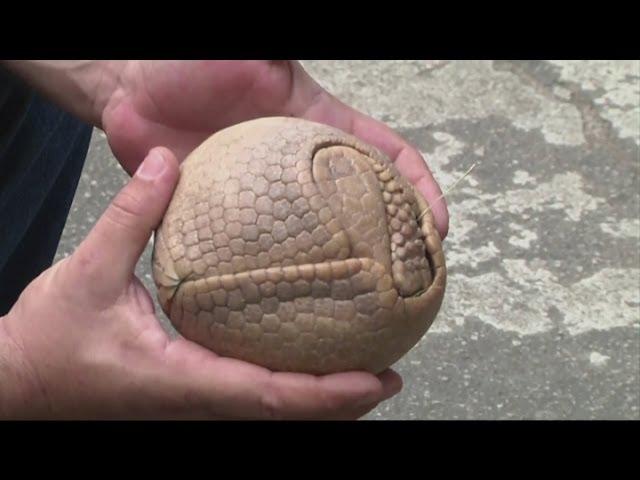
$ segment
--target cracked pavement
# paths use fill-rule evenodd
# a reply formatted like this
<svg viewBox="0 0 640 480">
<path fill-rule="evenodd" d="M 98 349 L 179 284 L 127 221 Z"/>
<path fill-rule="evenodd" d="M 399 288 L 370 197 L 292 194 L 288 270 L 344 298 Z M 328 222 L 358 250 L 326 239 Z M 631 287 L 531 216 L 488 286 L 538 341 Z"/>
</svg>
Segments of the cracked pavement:
<svg viewBox="0 0 640 480">
<path fill-rule="evenodd" d="M 420 149 L 443 188 L 453 184 L 474 161 L 479 165 L 447 198 L 451 217 L 450 232 L 444 243 L 449 275 L 445 300 L 437 320 L 419 344 L 395 366 L 406 382 L 403 391 L 364 418 L 376 419 L 640 419 L 640 61 L 308 61 L 303 64 L 320 83 L 345 102 L 389 124 Z M 114 160 L 102 133 L 95 131 L 87 161 L 58 252 L 58 259 L 72 252 L 128 177 Z M 138 274 L 152 292 L 149 245 L 138 267 Z"/>
</svg>

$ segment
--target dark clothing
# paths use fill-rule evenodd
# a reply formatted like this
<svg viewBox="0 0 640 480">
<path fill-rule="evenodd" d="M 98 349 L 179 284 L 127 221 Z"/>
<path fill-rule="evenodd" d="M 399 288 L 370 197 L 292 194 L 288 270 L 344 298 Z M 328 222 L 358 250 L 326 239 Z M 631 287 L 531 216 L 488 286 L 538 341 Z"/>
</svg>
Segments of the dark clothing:
<svg viewBox="0 0 640 480">
<path fill-rule="evenodd" d="M 36 93 L 0 67 L 0 315 L 4 315 L 16 301 L 21 292 L 34 278 L 51 265 L 60 239 L 85 160 L 92 132 L 92 127 L 60 109 Z"/>
</svg>

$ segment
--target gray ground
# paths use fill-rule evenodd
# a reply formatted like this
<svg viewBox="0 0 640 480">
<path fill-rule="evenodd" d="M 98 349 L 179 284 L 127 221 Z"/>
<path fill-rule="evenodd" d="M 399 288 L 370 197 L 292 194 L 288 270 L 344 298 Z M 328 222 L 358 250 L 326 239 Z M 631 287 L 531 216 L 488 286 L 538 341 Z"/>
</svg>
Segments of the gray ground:
<svg viewBox="0 0 640 480">
<path fill-rule="evenodd" d="M 640 62 L 602 61 L 517 62 L 497 61 L 366 61 L 340 62 L 315 61 L 303 63 L 322 84 L 344 101 L 388 123 L 420 148 L 443 187 L 452 184 L 474 161 L 479 167 L 449 197 L 451 228 L 444 245 L 449 269 L 448 290 L 441 312 L 425 338 L 396 366 L 406 381 L 403 392 L 367 416 L 371 419 L 639 419 L 640 392 L 640 197 L 639 190 L 640 96 Z M 114 160 L 102 134 L 96 131 L 86 166 L 58 254 L 58 259 L 73 250 L 127 178 Z M 150 288 L 149 248 L 139 266 L 139 274 Z"/>
</svg>

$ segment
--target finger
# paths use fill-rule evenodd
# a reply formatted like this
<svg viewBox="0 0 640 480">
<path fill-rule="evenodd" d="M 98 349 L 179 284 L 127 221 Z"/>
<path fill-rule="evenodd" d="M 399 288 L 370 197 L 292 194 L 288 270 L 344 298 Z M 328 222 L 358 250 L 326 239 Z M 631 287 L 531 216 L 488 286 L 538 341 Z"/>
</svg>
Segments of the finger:
<svg viewBox="0 0 640 480">
<path fill-rule="evenodd" d="M 310 114 L 318 116 L 318 121 L 322 121 L 322 117 L 336 120 L 340 117 L 335 126 L 339 128 L 339 124 L 343 124 L 343 130 L 378 148 L 389 156 L 403 176 L 412 183 L 425 198 L 431 207 L 431 211 L 434 217 L 437 229 L 444 240 L 448 232 L 449 217 L 446 202 L 441 197 L 442 191 L 419 151 L 388 127 L 380 122 L 357 111 L 328 95 L 325 106 L 318 106 L 316 111 Z M 331 114 L 323 113 L 323 111 L 332 110 Z"/>
<path fill-rule="evenodd" d="M 151 150 L 132 179 L 117 195 L 85 239 L 71 257 L 75 266 L 95 279 L 103 287 L 124 285 L 132 276 L 137 262 L 148 242 L 152 232 L 159 224 L 170 201 L 179 176 L 178 164 L 172 152 L 165 148 L 159 147 Z"/>
<path fill-rule="evenodd" d="M 316 376 L 296 373 L 272 372 L 264 368 L 245 362 L 229 358 L 220 357 L 188 340 L 182 338 L 173 342 L 166 350 L 165 382 L 172 385 L 171 390 L 188 392 L 192 403 L 191 408 L 206 412 L 208 416 L 241 419 L 294 419 L 298 420 L 355 418 L 372 408 L 398 387 L 396 380 L 387 374 L 380 379 L 374 375 L 363 372 L 351 372 L 322 376 Z"/>
<path fill-rule="evenodd" d="M 402 390 L 403 386 L 403 382 L 402 378 L 398 373 L 391 369 L 388 369 L 378 375 L 378 379 L 379 379 L 382 385 L 383 389 L 383 401 L 388 399 L 396 395 Z"/>
<path fill-rule="evenodd" d="M 377 147 L 389 155 L 401 174 L 411 182 L 424 197 L 428 203 L 435 220 L 436 227 L 442 239 L 447 236 L 449 224 L 449 216 L 447 206 L 440 187 L 419 151 L 405 141 L 388 127 L 355 111 L 351 133 L 365 141 Z"/>
<path fill-rule="evenodd" d="M 269 391 L 269 396 L 265 398 L 264 403 L 273 418 L 318 420 L 322 419 L 331 420 L 356 419 L 365 414 L 377 405 L 384 398 L 384 389 L 379 379 L 374 375 L 363 372 L 347 372 L 321 376 L 316 376 L 292 373 L 274 373 Z"/>
<path fill-rule="evenodd" d="M 350 107 L 331 95 L 312 79 L 298 62 L 293 62 L 292 67 L 294 81 L 290 101 L 290 108 L 294 114 L 310 120 L 330 125 L 345 131 L 378 148 L 389 156 L 396 165 L 401 174 L 414 184 L 430 205 L 437 229 L 443 240 L 448 232 L 449 217 L 445 199 L 438 199 L 443 193 L 419 151 L 386 125 Z"/>
<path fill-rule="evenodd" d="M 382 398 L 371 403 L 358 406 L 351 410 L 346 411 L 343 415 L 337 418 L 340 420 L 356 420 L 363 417 L 378 407 L 378 405 L 392 397 L 401 391 L 402 387 L 402 379 L 398 373 L 390 369 L 388 369 L 377 376 L 382 384 L 383 391 Z"/>
</svg>

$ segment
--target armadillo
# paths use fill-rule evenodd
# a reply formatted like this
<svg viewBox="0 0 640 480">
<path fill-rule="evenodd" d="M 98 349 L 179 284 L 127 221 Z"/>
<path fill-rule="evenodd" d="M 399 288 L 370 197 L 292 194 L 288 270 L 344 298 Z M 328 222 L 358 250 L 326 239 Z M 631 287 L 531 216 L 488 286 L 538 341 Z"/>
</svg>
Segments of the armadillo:
<svg viewBox="0 0 640 480">
<path fill-rule="evenodd" d="M 352 370 L 379 373 L 403 357 L 424 336 L 440 309 L 446 286 L 445 258 L 440 238 L 424 197 L 403 177 L 385 154 L 355 137 L 333 127 L 296 118 L 270 117 L 244 122 L 214 133 L 182 162 L 180 179 L 163 221 L 155 232 L 152 265 L 160 306 L 181 335 L 219 354 L 257 364 L 273 370 L 322 374 Z"/>
</svg>

